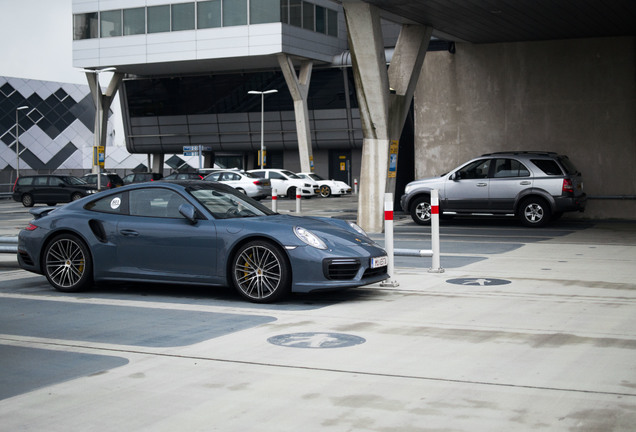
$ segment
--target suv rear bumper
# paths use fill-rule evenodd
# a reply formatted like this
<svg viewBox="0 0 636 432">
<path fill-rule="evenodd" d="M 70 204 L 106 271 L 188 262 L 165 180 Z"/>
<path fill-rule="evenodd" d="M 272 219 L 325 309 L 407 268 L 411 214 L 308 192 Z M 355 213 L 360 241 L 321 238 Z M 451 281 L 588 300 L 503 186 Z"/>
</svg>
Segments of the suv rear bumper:
<svg viewBox="0 0 636 432">
<path fill-rule="evenodd" d="M 555 197 L 555 212 L 563 212 L 578 211 L 583 212 L 585 209 L 587 201 L 587 194 L 583 194 L 575 197 L 569 197 L 565 196 L 559 197 Z"/>
</svg>

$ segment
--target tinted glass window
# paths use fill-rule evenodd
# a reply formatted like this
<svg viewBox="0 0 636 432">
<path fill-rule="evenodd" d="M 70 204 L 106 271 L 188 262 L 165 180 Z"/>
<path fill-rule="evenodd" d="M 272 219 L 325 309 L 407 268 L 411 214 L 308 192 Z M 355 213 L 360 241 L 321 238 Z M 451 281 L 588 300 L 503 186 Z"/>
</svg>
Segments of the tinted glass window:
<svg viewBox="0 0 636 432">
<path fill-rule="evenodd" d="M 315 31 L 321 33 L 326 33 L 327 29 L 326 28 L 326 9 L 320 6 L 315 5 Z"/>
<path fill-rule="evenodd" d="M 247 4 L 246 0 L 223 0 L 223 26 L 247 25 Z"/>
<path fill-rule="evenodd" d="M 73 16 L 73 36 L 74 40 L 79 40 L 93 38 L 97 38 L 99 25 L 98 24 L 98 12 L 91 12 L 93 13 L 77 14 Z"/>
<path fill-rule="evenodd" d="M 112 10 L 110 11 L 102 11 L 100 14 L 101 37 L 107 37 L 122 36 L 122 10 Z"/>
<path fill-rule="evenodd" d="M 186 30 L 190 30 L 195 28 L 195 24 L 194 3 L 185 3 L 181 4 L 176 4 L 172 5 L 172 31 Z"/>
<path fill-rule="evenodd" d="M 145 8 L 141 7 L 140 8 L 124 9 L 123 11 L 123 15 L 124 35 L 130 35 L 145 34 Z"/>
<path fill-rule="evenodd" d="M 299 27 L 303 26 L 302 25 L 302 0 L 289 0 L 289 24 Z"/>
<path fill-rule="evenodd" d="M 129 199 L 130 215 L 137 216 L 165 218 L 182 218 L 178 210 L 179 206 L 187 202 L 181 195 L 171 190 L 160 188 L 148 188 L 146 189 L 138 189 L 129 191 Z"/>
<path fill-rule="evenodd" d="M 153 6 L 147 8 L 147 19 L 148 33 L 165 32 L 170 31 L 170 5 L 165 5 L 163 6 Z"/>
<path fill-rule="evenodd" d="M 210 28 L 221 27 L 221 0 L 216 0 L 212 1 L 197 2 L 197 28 L 201 29 Z"/>
<path fill-rule="evenodd" d="M 489 170 L 490 163 L 490 159 L 486 159 L 484 160 L 479 160 L 471 163 L 464 167 L 459 171 L 460 179 L 478 179 L 487 178 Z"/>
<path fill-rule="evenodd" d="M 128 202 L 127 197 L 127 193 L 118 193 L 120 194 L 111 195 L 89 203 L 85 207 L 85 209 L 93 211 L 118 214 L 127 214 L 127 207 Z"/>
<path fill-rule="evenodd" d="M 526 177 L 530 175 L 530 174 L 526 167 L 518 161 L 513 159 L 495 159 L 495 167 L 494 176 L 495 178 L 518 177 Z"/>
<path fill-rule="evenodd" d="M 279 0 L 250 0 L 250 23 L 253 24 L 280 22 L 280 13 Z"/>
<path fill-rule="evenodd" d="M 34 178 L 34 180 L 33 184 L 37 186 L 49 185 L 49 177 L 43 176 L 45 177 L 38 177 Z M 55 185 L 61 182 L 61 180 L 56 177 L 55 177 L 50 180 L 52 180 L 51 185 Z"/>
<path fill-rule="evenodd" d="M 25 178 L 20 178 L 18 182 L 18 185 L 23 186 L 32 185 L 34 181 L 34 177 L 23 177 Z"/>
<path fill-rule="evenodd" d="M 566 173 L 572 175 L 578 173 L 578 169 L 575 166 L 569 159 L 569 158 L 565 156 L 561 156 L 556 159 L 559 161 L 566 171 Z"/>
<path fill-rule="evenodd" d="M 540 169 L 547 175 L 564 175 L 560 168 L 556 161 L 549 159 L 531 159 L 532 163 L 536 165 Z"/>
<path fill-rule="evenodd" d="M 315 29 L 314 24 L 314 5 L 311 3 L 303 1 L 302 6 L 302 28 L 314 31 L 313 30 Z"/>
<path fill-rule="evenodd" d="M 329 9 L 327 9 L 327 34 L 331 36 L 337 37 L 338 35 L 338 15 L 336 11 Z"/>
</svg>

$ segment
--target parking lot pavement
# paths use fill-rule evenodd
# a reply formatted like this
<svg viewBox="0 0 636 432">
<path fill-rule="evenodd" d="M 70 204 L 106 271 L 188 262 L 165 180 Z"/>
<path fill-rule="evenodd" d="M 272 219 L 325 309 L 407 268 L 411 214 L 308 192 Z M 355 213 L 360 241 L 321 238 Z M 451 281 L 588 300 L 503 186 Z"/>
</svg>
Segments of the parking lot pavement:
<svg viewBox="0 0 636 432">
<path fill-rule="evenodd" d="M 518 431 L 535 430 L 633 431 L 636 420 L 636 318 L 636 223 L 575 221 L 565 218 L 546 230 L 531 230 L 508 221 L 456 221 L 442 226 L 442 273 L 429 273 L 427 260 L 404 263 L 396 268 L 397 287 L 372 286 L 332 293 L 294 296 L 276 305 L 256 305 L 240 301 L 231 291 L 173 286 L 108 285 L 68 296 L 51 290 L 44 279 L 12 268 L 0 273 L 0 387 L 4 390 L 0 406 L 3 430 L 50 431 L 86 430 L 185 431 L 283 431 L 287 430 L 324 431 Z M 346 217 L 356 210 L 354 197 L 309 201 L 304 208 L 315 214 Z M 426 248 L 431 233 L 403 218 L 396 222 L 396 242 Z"/>
</svg>

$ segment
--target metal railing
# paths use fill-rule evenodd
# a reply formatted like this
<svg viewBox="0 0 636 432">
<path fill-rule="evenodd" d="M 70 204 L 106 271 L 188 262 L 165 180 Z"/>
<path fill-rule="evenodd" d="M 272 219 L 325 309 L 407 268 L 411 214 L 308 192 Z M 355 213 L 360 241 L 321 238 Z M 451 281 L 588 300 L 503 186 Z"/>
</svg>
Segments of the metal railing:
<svg viewBox="0 0 636 432">
<path fill-rule="evenodd" d="M 17 254 L 18 242 L 18 236 L 0 236 L 0 253 L 12 253 Z"/>
</svg>

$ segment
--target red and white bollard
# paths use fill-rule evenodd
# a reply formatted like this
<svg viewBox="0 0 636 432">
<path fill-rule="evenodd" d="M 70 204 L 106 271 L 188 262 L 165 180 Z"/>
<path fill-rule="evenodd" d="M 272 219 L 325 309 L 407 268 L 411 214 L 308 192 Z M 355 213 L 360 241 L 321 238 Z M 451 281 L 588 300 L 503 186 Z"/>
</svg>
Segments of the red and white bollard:
<svg viewBox="0 0 636 432">
<path fill-rule="evenodd" d="M 301 212 L 301 202 L 302 198 L 301 194 L 301 190 L 300 188 L 296 188 L 296 213 L 300 214 Z"/>
<path fill-rule="evenodd" d="M 431 230 L 432 252 L 432 266 L 429 270 L 429 272 L 434 272 L 441 273 L 445 271 L 441 268 L 440 253 L 439 224 L 439 192 L 436 188 L 431 191 Z"/>
<path fill-rule="evenodd" d="M 385 242 L 385 249 L 387 253 L 387 272 L 389 275 L 389 279 L 383 281 L 380 285 L 384 287 L 396 287 L 400 285 L 394 278 L 394 251 L 393 222 L 394 218 L 393 205 L 393 193 L 386 193 L 384 203 L 384 220 Z"/>
<path fill-rule="evenodd" d="M 272 205 L 271 210 L 276 213 L 277 211 L 277 194 L 276 190 L 272 189 Z"/>
<path fill-rule="evenodd" d="M 356 195 L 358 194 L 358 180 L 356 179 L 354 179 L 354 190 L 353 194 Z"/>
</svg>

